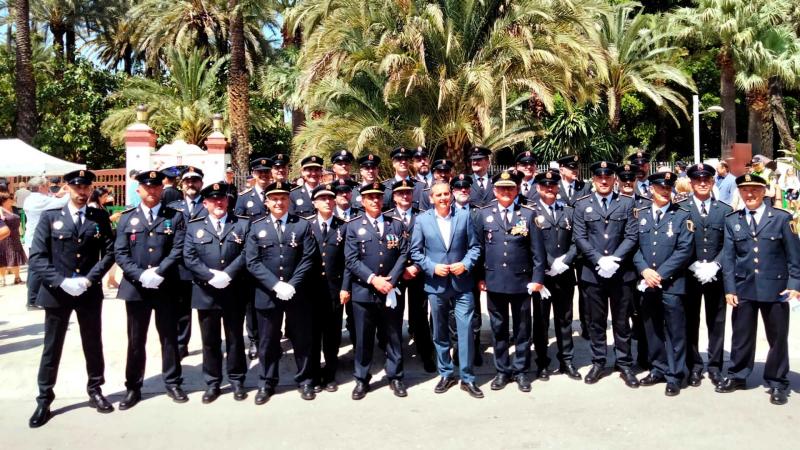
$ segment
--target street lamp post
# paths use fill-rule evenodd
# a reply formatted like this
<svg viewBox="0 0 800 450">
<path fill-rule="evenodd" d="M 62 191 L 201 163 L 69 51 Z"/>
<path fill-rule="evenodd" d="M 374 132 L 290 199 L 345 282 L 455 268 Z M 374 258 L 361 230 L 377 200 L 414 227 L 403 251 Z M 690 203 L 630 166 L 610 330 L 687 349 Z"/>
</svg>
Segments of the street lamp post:
<svg viewBox="0 0 800 450">
<path fill-rule="evenodd" d="M 695 164 L 700 164 L 700 116 L 707 113 L 717 113 L 725 111 L 721 106 L 716 105 L 712 106 L 705 110 L 701 111 L 699 97 L 698 95 L 693 95 L 692 100 L 693 98 L 692 116 L 693 120 L 693 137 L 694 159 Z"/>
</svg>

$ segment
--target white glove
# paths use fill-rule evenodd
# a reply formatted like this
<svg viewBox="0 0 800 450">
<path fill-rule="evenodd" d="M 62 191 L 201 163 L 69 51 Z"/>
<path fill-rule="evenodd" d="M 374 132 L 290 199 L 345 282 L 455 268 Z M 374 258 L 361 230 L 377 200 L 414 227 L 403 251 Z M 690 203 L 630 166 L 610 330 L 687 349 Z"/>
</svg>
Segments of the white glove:
<svg viewBox="0 0 800 450">
<path fill-rule="evenodd" d="M 396 288 L 391 290 L 388 294 L 387 293 L 385 305 L 390 308 L 394 309 L 397 305 L 397 296 L 400 292 L 399 293 L 399 289 Z"/>
<path fill-rule="evenodd" d="M 296 293 L 295 288 L 291 284 L 281 281 L 279 281 L 273 288 L 275 292 L 277 297 L 282 300 L 287 301 L 291 299 Z"/>
<path fill-rule="evenodd" d="M 611 273 L 613 275 L 619 267 L 619 265 L 617 262 L 621 260 L 619 257 L 613 256 L 603 256 L 598 261 L 598 265 L 599 269 L 607 273 Z"/>
<path fill-rule="evenodd" d="M 598 273 L 601 277 L 606 278 L 610 278 L 614 275 L 614 271 L 606 271 L 602 269 L 598 268 L 595 269 L 598 269 Z"/>
<path fill-rule="evenodd" d="M 720 267 L 716 263 L 712 262 L 708 262 L 703 264 L 701 268 L 702 274 L 703 279 L 699 280 L 704 284 L 711 283 L 709 282 L 714 281 L 718 278 L 716 276 Z"/>
<path fill-rule="evenodd" d="M 643 279 L 638 283 L 637 288 L 640 292 L 645 292 L 648 287 L 646 282 Z"/>
<path fill-rule="evenodd" d="M 701 263 L 698 261 L 693 262 L 688 268 L 690 271 L 694 272 L 694 275 L 697 276 L 697 272 L 699 268 Z"/>
<path fill-rule="evenodd" d="M 565 255 L 562 255 L 554 260 L 550 269 L 545 273 L 549 276 L 554 276 L 559 275 L 569 269 L 569 266 L 563 262 L 565 258 Z"/>
<path fill-rule="evenodd" d="M 82 295 L 88 288 L 88 279 L 84 278 L 65 278 L 59 286 L 63 290 L 68 294 L 75 297 Z"/>
<path fill-rule="evenodd" d="M 225 272 L 213 269 L 209 269 L 213 275 L 212 279 L 208 281 L 208 284 L 218 289 L 223 289 L 227 287 L 232 280 L 230 276 Z"/>
<path fill-rule="evenodd" d="M 152 289 L 156 289 L 164 280 L 164 278 L 156 273 L 156 268 L 151 268 L 145 270 L 140 276 L 139 280 L 145 288 Z"/>
<path fill-rule="evenodd" d="M 542 299 L 546 299 L 550 298 L 551 294 L 549 290 L 545 287 L 544 286 L 540 292 L 539 290 L 539 293 Z"/>
</svg>

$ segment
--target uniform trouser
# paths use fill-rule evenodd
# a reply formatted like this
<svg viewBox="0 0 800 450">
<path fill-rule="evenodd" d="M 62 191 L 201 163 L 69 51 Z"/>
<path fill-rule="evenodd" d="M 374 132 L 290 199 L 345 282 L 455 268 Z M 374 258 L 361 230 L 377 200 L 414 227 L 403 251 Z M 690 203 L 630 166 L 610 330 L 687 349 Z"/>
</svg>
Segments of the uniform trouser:
<svg viewBox="0 0 800 450">
<path fill-rule="evenodd" d="M 389 308 L 382 303 L 362 302 L 353 302 L 354 325 L 357 337 L 357 344 L 355 348 L 354 367 L 354 379 L 368 383 L 371 377 L 370 370 L 372 359 L 374 344 L 378 330 L 382 330 L 385 337 L 385 371 L 388 379 L 402 379 L 404 374 L 402 348 L 402 329 L 405 300 L 398 296 L 396 308 Z"/>
<path fill-rule="evenodd" d="M 177 332 L 177 336 L 179 355 L 183 355 L 188 353 L 188 346 L 190 341 L 191 335 L 192 310 L 191 306 L 192 284 L 192 280 L 179 280 L 176 291 L 177 295 L 176 312 L 177 324 L 178 328 Z"/>
<path fill-rule="evenodd" d="M 242 291 L 245 299 L 246 297 L 245 314 L 245 327 L 249 342 L 258 342 L 258 330 L 257 315 L 255 305 L 255 290 L 252 284 L 248 282 Z"/>
<path fill-rule="evenodd" d="M 487 304 L 494 340 L 494 355 L 496 372 L 511 376 L 527 373 L 530 367 L 531 352 L 530 348 L 531 328 L 531 296 L 526 293 L 520 294 L 505 294 L 488 291 L 487 296 Z M 509 349 L 512 342 L 515 348 L 513 356 L 509 358 Z M 509 310 L 511 311 L 512 331 L 509 335 Z"/>
<path fill-rule="evenodd" d="M 612 320 L 612 328 L 614 337 L 615 365 L 624 368 L 632 366 L 631 345 L 631 331 L 628 316 L 631 299 L 620 280 L 608 281 L 599 284 L 584 283 L 584 294 L 588 313 L 590 341 L 593 365 L 605 365 L 607 353 L 606 346 L 607 340 L 606 335 L 607 319 L 610 308 Z"/>
<path fill-rule="evenodd" d="M 232 301 L 221 309 L 198 309 L 198 320 L 201 332 L 203 361 L 202 369 L 205 382 L 210 387 L 219 387 L 222 380 L 223 357 L 222 352 L 222 329 L 224 325 L 226 359 L 225 364 L 228 377 L 232 385 L 243 386 L 247 370 L 243 332 L 244 312 L 245 304 Z"/>
<path fill-rule="evenodd" d="M 351 301 L 345 305 L 344 311 L 346 315 L 345 323 L 345 327 L 348 332 L 349 338 L 354 349 L 357 344 L 357 337 L 355 327 L 353 311 L 353 302 Z"/>
<path fill-rule="evenodd" d="M 433 340 L 437 358 L 437 364 L 440 375 L 447 378 L 452 377 L 454 372 L 454 364 L 450 355 L 450 343 L 451 335 L 449 327 L 449 318 L 452 310 L 455 316 L 458 340 L 459 369 L 461 381 L 468 383 L 474 382 L 473 359 L 475 350 L 473 332 L 473 317 L 476 302 L 471 291 L 460 293 L 428 294 L 428 300 L 431 306 L 433 334 Z"/>
<path fill-rule="evenodd" d="M 571 273 L 565 273 L 554 277 L 546 276 L 544 286 L 550 291 L 551 295 L 548 299 L 542 299 L 538 293 L 533 295 L 533 341 L 536 354 L 537 365 L 539 369 L 547 368 L 551 361 L 548 355 L 548 335 L 550 311 L 552 306 L 553 313 L 554 331 L 558 350 L 557 358 L 562 365 L 571 362 L 573 358 L 574 348 L 572 336 L 573 302 L 575 283 Z"/>
<path fill-rule="evenodd" d="M 315 367 L 320 369 L 315 381 L 325 384 L 335 380 L 335 376 L 338 369 L 339 361 L 338 356 L 342 338 L 342 322 L 344 306 L 340 304 L 339 299 L 332 296 L 326 291 L 320 294 L 320 300 L 314 309 L 315 322 L 313 328 L 314 336 L 312 354 Z M 321 352 L 326 364 L 322 367 L 319 360 Z"/>
<path fill-rule="evenodd" d="M 713 281 L 703 285 L 691 275 L 687 280 L 687 293 L 684 299 L 684 307 L 686 316 L 687 332 L 687 357 L 686 364 L 689 371 L 703 372 L 703 360 L 699 350 L 699 339 L 701 296 L 705 305 L 705 314 L 708 333 L 708 371 L 719 374 L 722 370 L 724 354 L 724 333 L 726 318 L 726 305 L 722 280 Z"/>
<path fill-rule="evenodd" d="M 587 305 L 587 300 L 585 296 L 585 287 L 586 283 L 582 281 L 580 277 L 581 267 L 577 262 L 575 271 L 577 280 L 578 290 L 578 299 L 579 319 L 582 334 L 589 334 L 590 326 L 589 309 Z"/>
<path fill-rule="evenodd" d="M 760 311 L 764 324 L 767 340 L 770 347 L 767 355 L 763 377 L 769 387 L 774 388 L 787 389 L 789 385 L 788 375 L 789 369 L 788 344 L 788 338 L 790 310 L 788 302 L 759 302 L 740 300 L 738 306 L 732 309 L 732 340 L 730 356 L 731 364 L 728 370 L 729 376 L 743 380 L 749 376 L 753 369 L 755 356 L 758 315 Z"/>
<path fill-rule="evenodd" d="M 647 339 L 651 369 L 650 373 L 657 377 L 664 377 L 669 382 L 681 385 L 686 377 L 686 323 L 682 299 L 682 295 L 665 293 L 659 289 L 649 289 L 643 293 L 642 313 Z"/>
<path fill-rule="evenodd" d="M 635 284 L 627 283 L 622 287 L 626 291 L 625 295 L 632 299 L 630 309 L 632 338 L 637 341 L 637 363 L 641 369 L 649 369 L 650 365 L 648 352 L 647 337 L 642 317 L 643 317 L 642 308 L 643 296 L 641 292 L 636 289 Z"/>
<path fill-rule="evenodd" d="M 476 353 L 481 352 L 480 337 L 480 333 L 482 325 L 482 312 L 480 298 L 482 291 L 476 287 L 472 292 L 474 303 L 474 313 L 471 321 L 471 325 L 473 344 Z M 449 317 L 450 344 L 457 349 L 459 340 L 458 339 L 457 327 L 456 323 L 455 310 L 451 309 Z"/>
<path fill-rule="evenodd" d="M 434 357 L 434 351 L 428 312 L 428 301 L 427 296 L 424 292 L 424 283 L 422 275 L 412 280 L 404 280 L 401 286 L 401 293 L 397 298 L 404 297 L 407 291 L 408 295 L 408 323 L 409 333 L 413 335 L 418 356 L 424 361 L 428 360 L 432 361 Z"/>
<path fill-rule="evenodd" d="M 39 394 L 36 401 L 41 405 L 49 405 L 55 397 L 53 389 L 55 385 L 69 321 L 73 308 L 69 307 L 58 307 L 56 308 L 45 308 L 44 336 L 43 349 L 38 375 Z M 104 382 L 104 364 L 101 325 L 102 301 L 89 301 L 74 308 L 77 316 L 88 377 L 87 391 L 90 395 L 96 392 L 100 392 L 100 387 Z"/>
<path fill-rule="evenodd" d="M 162 377 L 166 386 L 179 386 L 182 382 L 182 369 L 180 363 L 177 341 L 177 323 L 174 300 L 166 295 L 155 299 L 126 302 L 128 343 L 126 369 L 126 380 L 125 385 L 128 390 L 140 390 L 143 384 L 145 371 L 147 334 L 152 313 L 155 312 L 155 322 L 160 342 L 162 358 Z"/>
<path fill-rule="evenodd" d="M 32 306 L 36 304 L 37 297 L 42 284 L 42 278 L 35 271 L 29 270 L 28 275 L 26 282 L 27 290 L 27 305 Z"/>
<path fill-rule="evenodd" d="M 286 334 L 292 345 L 297 370 L 293 380 L 300 385 L 312 384 L 317 369 L 314 365 L 315 358 L 310 358 L 313 346 L 313 310 L 311 304 L 300 296 L 296 295 L 293 299 L 285 302 L 279 300 L 277 306 L 270 309 L 256 309 L 258 328 L 258 355 L 260 364 L 259 387 L 277 386 L 279 379 L 279 362 L 282 356 L 281 339 L 281 327 L 285 315 L 286 319 Z"/>
</svg>

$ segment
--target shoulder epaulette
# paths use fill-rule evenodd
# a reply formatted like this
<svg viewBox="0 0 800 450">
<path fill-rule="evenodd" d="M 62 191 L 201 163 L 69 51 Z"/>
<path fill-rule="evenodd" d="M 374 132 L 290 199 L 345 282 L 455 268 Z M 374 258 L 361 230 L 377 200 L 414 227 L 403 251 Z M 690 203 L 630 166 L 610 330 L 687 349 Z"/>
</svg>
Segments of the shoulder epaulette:
<svg viewBox="0 0 800 450">
<path fill-rule="evenodd" d="M 727 206 L 732 207 L 732 205 L 730 203 L 723 201 L 719 199 L 714 199 L 715 202 L 721 203 Z"/>
<path fill-rule="evenodd" d="M 252 220 L 251 224 L 252 223 L 256 223 L 261 221 L 267 219 L 268 216 L 266 215 L 264 215 L 256 219 Z"/>
<path fill-rule="evenodd" d="M 490 207 L 491 206 L 492 206 L 490 202 L 489 204 L 488 204 L 481 206 L 475 206 L 474 208 L 478 210 L 482 210 Z"/>
<path fill-rule="evenodd" d="M 237 218 L 245 220 L 250 220 L 250 217 L 245 215 L 235 215 Z"/>
<path fill-rule="evenodd" d="M 121 212 L 121 214 L 126 214 L 136 210 L 137 209 L 136 207 L 132 207 L 132 208 L 127 209 Z"/>
<path fill-rule="evenodd" d="M 535 213 L 537 210 L 534 206 L 526 204 L 522 204 L 520 205 L 523 209 L 524 208 L 534 211 Z"/>
<path fill-rule="evenodd" d="M 392 209 L 389 209 L 383 212 L 385 214 L 390 214 L 394 212 L 395 210 L 395 208 L 390 208 Z"/>
<path fill-rule="evenodd" d="M 189 223 L 192 223 L 205 220 L 208 217 L 197 217 L 193 219 L 191 219 L 187 222 Z"/>
<path fill-rule="evenodd" d="M 726 213 L 726 217 L 731 215 L 740 213 L 743 210 L 739 209 L 741 210 L 734 210 L 730 212 L 727 215 Z"/>
<path fill-rule="evenodd" d="M 248 188 L 238 193 L 238 195 L 243 195 L 248 193 L 252 191 L 253 190 L 252 186 L 251 188 Z"/>
<path fill-rule="evenodd" d="M 352 217 L 345 222 L 348 223 L 349 223 L 362 218 L 362 214 L 361 216 L 360 214 L 353 217 Z"/>
<path fill-rule="evenodd" d="M 301 185 L 297 185 L 289 190 L 291 191 L 289 192 L 294 192 L 296 190 L 301 188 L 303 186 Z"/>
<path fill-rule="evenodd" d="M 781 211 L 782 212 L 790 215 L 791 216 L 794 214 L 790 211 L 781 207 L 777 207 L 773 206 L 773 209 L 777 211 Z"/>
<path fill-rule="evenodd" d="M 631 195 L 620 192 L 619 191 L 618 195 L 623 197 L 632 198 L 634 197 L 632 196 Z"/>
<path fill-rule="evenodd" d="M 682 199 L 675 203 L 677 203 L 678 204 L 683 203 L 689 200 L 689 197 L 687 197 Z"/>
<path fill-rule="evenodd" d="M 587 194 L 579 198 L 578 198 L 575 200 L 576 202 L 587 198 L 592 196 L 591 192 L 590 194 Z"/>
</svg>

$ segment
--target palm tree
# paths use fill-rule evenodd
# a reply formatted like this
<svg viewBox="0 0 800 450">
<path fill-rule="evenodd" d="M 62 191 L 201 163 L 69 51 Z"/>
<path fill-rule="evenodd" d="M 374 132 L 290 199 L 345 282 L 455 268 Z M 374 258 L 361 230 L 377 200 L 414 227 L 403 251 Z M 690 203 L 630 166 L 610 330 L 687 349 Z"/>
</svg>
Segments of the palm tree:
<svg viewBox="0 0 800 450">
<path fill-rule="evenodd" d="M 17 105 L 16 120 L 17 137 L 26 142 L 31 143 L 36 135 L 38 127 L 38 118 L 36 102 L 36 83 L 33 71 L 29 10 L 29 0 L 15 0 L 16 47 L 15 84 L 15 93 Z"/>
<path fill-rule="evenodd" d="M 247 166 L 251 150 L 249 140 L 249 76 L 245 62 L 245 40 L 244 23 L 242 11 L 242 6 L 238 0 L 228 0 L 228 7 L 230 15 L 229 25 L 230 47 L 230 62 L 228 74 L 228 108 L 230 113 L 231 137 L 230 145 L 232 152 L 234 167 L 243 171 Z"/>
<path fill-rule="evenodd" d="M 679 62 L 684 50 L 669 44 L 670 34 L 657 28 L 663 16 L 643 14 L 639 3 L 623 3 L 614 6 L 609 14 L 602 16 L 601 25 L 601 45 L 604 49 L 608 59 L 608 83 L 601 83 L 607 101 L 610 129 L 615 132 L 619 128 L 622 97 L 627 94 L 638 93 L 649 99 L 670 116 L 679 124 L 674 107 L 688 117 L 688 113 L 686 109 L 687 101 L 673 86 L 695 91 L 695 87 L 691 77 L 680 68 Z"/>
<path fill-rule="evenodd" d="M 123 70 L 126 74 L 131 75 L 135 64 L 141 60 L 142 54 L 137 51 L 138 39 L 136 35 L 136 24 L 128 14 L 136 0 L 113 0 L 105 9 L 106 14 L 99 18 L 94 26 L 93 32 L 87 40 L 87 47 L 94 52 L 98 60 L 108 67 L 116 69 L 121 65 Z"/>
</svg>

